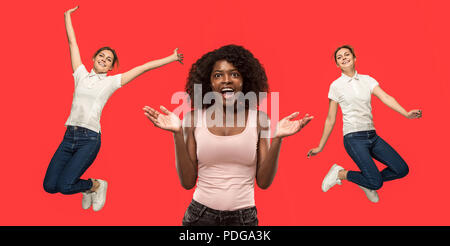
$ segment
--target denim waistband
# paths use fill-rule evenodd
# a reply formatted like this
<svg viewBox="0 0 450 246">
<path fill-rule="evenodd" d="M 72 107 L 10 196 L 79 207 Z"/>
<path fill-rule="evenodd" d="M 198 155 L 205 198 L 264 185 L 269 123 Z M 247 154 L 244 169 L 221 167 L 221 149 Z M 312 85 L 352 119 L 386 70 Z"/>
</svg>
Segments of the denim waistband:
<svg viewBox="0 0 450 246">
<path fill-rule="evenodd" d="M 377 135 L 375 130 L 370 130 L 368 131 L 364 131 L 352 132 L 345 135 L 344 134 L 344 138 L 353 137 L 367 137 L 369 138 Z"/>
<path fill-rule="evenodd" d="M 199 210 L 201 214 L 202 213 L 205 211 L 207 211 L 211 213 L 216 215 L 227 216 L 239 215 L 248 213 L 252 212 L 257 209 L 256 208 L 255 206 L 252 207 L 235 210 L 229 211 L 218 210 L 210 208 L 194 200 L 192 200 L 191 203 L 195 209 Z"/>
<path fill-rule="evenodd" d="M 95 133 L 100 135 L 100 133 L 98 133 L 89 129 L 85 128 L 86 127 L 76 126 L 68 125 L 67 128 L 68 131 L 73 132 L 77 131 L 84 132 L 88 132 Z"/>
</svg>

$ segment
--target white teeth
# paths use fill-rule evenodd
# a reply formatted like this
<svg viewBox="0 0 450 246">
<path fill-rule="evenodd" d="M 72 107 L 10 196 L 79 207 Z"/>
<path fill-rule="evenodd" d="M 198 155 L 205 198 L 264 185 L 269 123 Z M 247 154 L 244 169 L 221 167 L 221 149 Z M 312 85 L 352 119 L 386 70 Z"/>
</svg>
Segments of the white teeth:
<svg viewBox="0 0 450 246">
<path fill-rule="evenodd" d="M 220 91 L 223 93 L 228 92 L 234 92 L 234 89 L 230 88 L 224 88 Z"/>
</svg>

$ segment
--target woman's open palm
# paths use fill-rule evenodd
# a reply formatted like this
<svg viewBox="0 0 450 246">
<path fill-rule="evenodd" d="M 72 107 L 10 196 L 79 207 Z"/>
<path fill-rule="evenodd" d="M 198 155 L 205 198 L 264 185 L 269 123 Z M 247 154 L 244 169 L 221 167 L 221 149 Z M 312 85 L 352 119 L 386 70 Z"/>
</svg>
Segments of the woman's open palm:
<svg viewBox="0 0 450 246">
<path fill-rule="evenodd" d="M 278 122 L 276 132 L 274 137 L 285 137 L 290 136 L 298 132 L 299 131 L 310 122 L 313 118 L 313 116 L 309 116 L 309 114 L 306 114 L 302 119 L 298 120 L 291 120 L 293 119 L 299 115 L 299 111 L 294 113 L 284 118 Z"/>
<path fill-rule="evenodd" d="M 143 109 L 146 116 L 156 127 L 173 132 L 178 132 L 181 130 L 182 126 L 181 121 L 178 116 L 168 110 L 164 107 L 160 105 L 160 108 L 163 113 L 161 113 L 151 107 L 145 106 Z"/>
</svg>

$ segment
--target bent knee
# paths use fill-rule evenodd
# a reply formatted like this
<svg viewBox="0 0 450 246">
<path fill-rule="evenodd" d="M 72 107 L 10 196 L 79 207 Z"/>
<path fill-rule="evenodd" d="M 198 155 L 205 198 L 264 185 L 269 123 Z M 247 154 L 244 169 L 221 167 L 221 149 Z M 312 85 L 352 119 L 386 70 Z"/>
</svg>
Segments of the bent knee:
<svg viewBox="0 0 450 246">
<path fill-rule="evenodd" d="M 383 185 L 383 181 L 380 177 L 380 179 L 374 179 L 369 181 L 369 183 L 370 189 L 375 190 L 380 190 Z"/>
<path fill-rule="evenodd" d="M 43 187 L 44 191 L 51 194 L 57 193 L 58 191 L 56 187 L 56 185 L 52 185 L 45 183 L 44 182 Z"/>
<path fill-rule="evenodd" d="M 398 174 L 400 178 L 403 177 L 407 176 L 409 172 L 409 167 L 405 164 L 403 168 L 400 170 L 399 174 Z"/>
<path fill-rule="evenodd" d="M 64 185 L 60 185 L 58 189 L 61 194 L 68 195 L 73 194 L 73 192 L 71 186 L 71 185 L 66 184 Z"/>
</svg>

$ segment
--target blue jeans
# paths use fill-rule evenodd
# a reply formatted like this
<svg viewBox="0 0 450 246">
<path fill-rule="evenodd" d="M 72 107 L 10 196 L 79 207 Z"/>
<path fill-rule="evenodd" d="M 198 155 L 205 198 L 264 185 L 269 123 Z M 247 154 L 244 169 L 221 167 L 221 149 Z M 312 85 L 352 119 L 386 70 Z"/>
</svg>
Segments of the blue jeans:
<svg viewBox="0 0 450 246">
<path fill-rule="evenodd" d="M 230 211 L 226 211 L 216 210 L 208 207 L 194 200 L 192 200 L 185 213 L 182 223 L 183 226 L 258 226 L 257 212 L 256 207 L 247 208 L 236 210 Z"/>
<path fill-rule="evenodd" d="M 95 159 L 99 151 L 101 143 L 101 134 L 95 132 L 85 128 L 76 126 L 68 126 L 62 142 L 53 156 L 46 172 L 43 185 L 46 192 L 51 193 L 73 194 L 90 190 L 93 184 L 91 180 L 84 180 L 80 179 L 84 172 L 88 169 Z"/>
<path fill-rule="evenodd" d="M 349 171 L 347 175 L 347 179 L 352 182 L 372 190 L 377 190 L 381 188 L 384 182 L 401 178 L 407 175 L 409 171 L 407 164 L 395 150 L 372 130 L 373 131 L 364 131 L 349 133 L 344 136 L 344 145 L 347 152 L 360 169 L 360 172 L 354 171 Z M 373 158 L 387 166 L 387 167 L 380 172 L 372 158 Z"/>
</svg>

